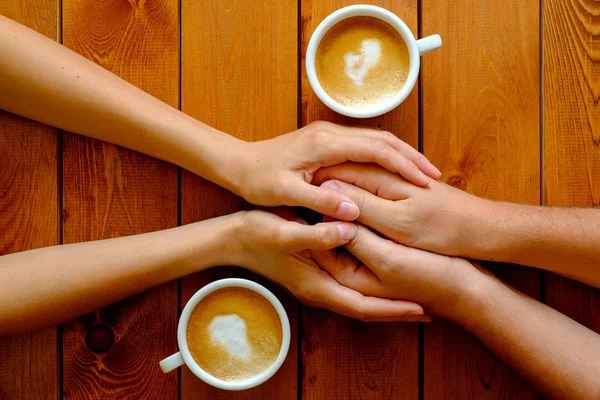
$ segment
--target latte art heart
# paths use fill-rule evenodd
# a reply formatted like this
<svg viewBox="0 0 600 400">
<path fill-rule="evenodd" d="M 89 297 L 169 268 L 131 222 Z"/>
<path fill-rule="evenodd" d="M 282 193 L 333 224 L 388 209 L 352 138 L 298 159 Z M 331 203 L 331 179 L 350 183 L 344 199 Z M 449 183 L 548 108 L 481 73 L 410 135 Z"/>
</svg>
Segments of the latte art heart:
<svg viewBox="0 0 600 400">
<path fill-rule="evenodd" d="M 379 41 L 374 39 L 366 39 L 361 42 L 361 48 L 360 55 L 350 52 L 344 56 L 345 66 L 345 72 L 357 86 L 362 86 L 364 78 L 373 67 L 376 66 L 381 56 L 381 45 Z"/>
<path fill-rule="evenodd" d="M 236 314 L 215 316 L 208 326 L 209 334 L 212 340 L 220 345 L 233 357 L 239 358 L 244 360 L 248 359 L 251 353 L 251 348 L 248 342 L 246 322 Z"/>
</svg>

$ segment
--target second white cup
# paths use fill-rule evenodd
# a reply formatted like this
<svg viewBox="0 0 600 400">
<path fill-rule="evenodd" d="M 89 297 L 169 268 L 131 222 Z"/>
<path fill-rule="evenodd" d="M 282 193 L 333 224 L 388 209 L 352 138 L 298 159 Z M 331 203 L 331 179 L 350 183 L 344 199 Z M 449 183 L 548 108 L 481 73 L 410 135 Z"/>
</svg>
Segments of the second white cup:
<svg viewBox="0 0 600 400">
<path fill-rule="evenodd" d="M 163 372 L 168 373 L 185 364 L 197 377 L 208 384 L 221 389 L 230 390 L 245 390 L 260 385 L 272 377 L 282 365 L 287 355 L 290 346 L 291 330 L 287 314 L 282 304 L 273 293 L 261 285 L 245 279 L 229 278 L 213 282 L 205 286 L 193 295 L 184 308 L 178 324 L 177 337 L 179 351 L 161 361 L 160 366 Z M 199 366 L 191 355 L 187 342 L 187 330 L 188 322 L 193 310 L 200 302 L 204 298 L 211 293 L 221 289 L 231 287 L 237 287 L 249 289 L 261 295 L 269 301 L 277 313 L 281 322 L 282 332 L 282 341 L 279 353 L 274 363 L 262 373 L 242 381 L 224 381 L 211 375 Z"/>
</svg>

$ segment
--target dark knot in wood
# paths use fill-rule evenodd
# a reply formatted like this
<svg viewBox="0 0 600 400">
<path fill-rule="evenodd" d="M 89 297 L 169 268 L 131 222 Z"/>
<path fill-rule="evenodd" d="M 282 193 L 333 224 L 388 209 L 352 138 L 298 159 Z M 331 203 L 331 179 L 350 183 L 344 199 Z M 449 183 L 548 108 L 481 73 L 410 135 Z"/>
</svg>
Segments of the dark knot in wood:
<svg viewBox="0 0 600 400">
<path fill-rule="evenodd" d="M 101 324 L 96 324 L 90 327 L 87 332 L 85 338 L 85 342 L 88 348 L 95 353 L 105 353 L 110 350 L 114 343 L 114 333 L 111 327 L 105 324 L 99 323 Z"/>
<path fill-rule="evenodd" d="M 456 174 L 451 176 L 447 179 L 447 183 L 452 186 L 461 190 L 466 190 L 468 185 L 468 181 L 464 176 L 459 174 Z"/>
</svg>

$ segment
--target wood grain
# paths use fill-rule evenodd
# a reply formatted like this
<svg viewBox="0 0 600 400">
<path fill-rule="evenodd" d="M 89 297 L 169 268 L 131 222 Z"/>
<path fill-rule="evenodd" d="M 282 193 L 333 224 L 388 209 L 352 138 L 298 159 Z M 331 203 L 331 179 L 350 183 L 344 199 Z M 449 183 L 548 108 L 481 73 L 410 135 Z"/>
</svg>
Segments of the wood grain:
<svg viewBox="0 0 600 400">
<path fill-rule="evenodd" d="M 597 2 L 586 0 L 571 0 L 567 1 L 545 0 L 544 5 L 544 197 L 544 204 L 552 206 L 600 206 L 600 9 Z M 546 300 L 549 305 L 600 333 L 600 290 L 551 274 L 546 274 Z"/>
<path fill-rule="evenodd" d="M 177 399 L 178 374 L 163 374 L 158 367 L 158 361 L 176 351 L 177 287 L 175 281 L 167 284 L 64 324 L 63 329 L 64 379 L 64 397 L 69 398 L 146 398 Z M 177 168 L 147 156 L 99 141 L 65 133 L 63 144 L 64 183 L 63 188 L 63 238 L 65 243 L 95 240 L 169 228 L 177 225 Z M 117 0 L 63 0 L 63 41 L 65 45 L 169 104 L 178 107 L 179 74 L 178 0 L 121 1 Z"/>
<path fill-rule="evenodd" d="M 216 128 L 248 141 L 264 140 L 294 130 L 297 126 L 297 30 L 298 6 L 296 1 L 204 1 L 182 0 L 182 111 Z M 280 370 L 271 380 L 257 388 L 238 393 L 221 391 L 208 386 L 194 376 L 186 367 L 182 368 L 182 399 L 200 398 L 207 399 L 233 398 L 264 399 L 295 399 L 297 395 L 297 333 L 298 303 L 273 285 L 268 285 L 284 303 L 292 325 L 292 343 L 286 361 Z M 242 207 L 243 201 L 227 191 L 183 170 L 182 181 L 182 223 L 188 223 L 237 211 Z M 263 282 L 255 276 L 237 269 L 219 268 L 184 278 L 182 282 L 182 305 L 204 285 L 216 279 L 234 276 L 242 276 Z"/>
<path fill-rule="evenodd" d="M 59 220 L 58 189 L 57 134 L 56 129 L 7 113 L 0 110 L 0 255 L 58 244 L 59 240 L 58 224 Z M 56 399 L 58 395 L 57 342 L 57 329 L 53 327 L 41 331 L 10 338 L 0 339 L 0 399 Z M 14 0 L 0 2 L 0 14 L 19 22 L 53 39 L 57 40 L 57 0 Z"/>
<path fill-rule="evenodd" d="M 506 0 L 501 2 L 422 0 L 422 36 L 439 32 L 445 44 L 443 48 L 422 58 L 422 141 L 425 155 L 442 170 L 445 182 L 482 197 L 531 204 L 540 204 L 540 128 L 539 1 Z M 439 321 L 425 327 L 424 356 L 424 399 L 518 399 L 539 397 L 523 381 L 503 365 L 469 334 L 453 325 Z M 509 283 L 535 297 L 539 297 L 539 272 L 503 265 L 495 267 Z"/>
<path fill-rule="evenodd" d="M 352 320 L 327 311 L 304 307 L 302 337 L 303 395 L 306 399 L 343 398 L 417 399 L 418 395 L 418 325 L 402 323 L 384 324 L 367 324 Z M 348 125 L 363 125 L 380 128 L 392 132 L 414 147 L 418 147 L 418 92 L 416 88 L 403 104 L 393 111 L 380 117 L 360 120 L 344 117 L 328 109 L 318 98 L 310 87 L 304 66 L 306 48 L 313 32 L 321 21 L 335 10 L 352 4 L 365 3 L 377 5 L 390 10 L 403 19 L 416 36 L 418 16 L 416 0 L 377 1 L 320 0 L 303 0 L 301 5 L 302 61 L 302 123 L 307 124 L 315 120 L 322 119 Z"/>
</svg>

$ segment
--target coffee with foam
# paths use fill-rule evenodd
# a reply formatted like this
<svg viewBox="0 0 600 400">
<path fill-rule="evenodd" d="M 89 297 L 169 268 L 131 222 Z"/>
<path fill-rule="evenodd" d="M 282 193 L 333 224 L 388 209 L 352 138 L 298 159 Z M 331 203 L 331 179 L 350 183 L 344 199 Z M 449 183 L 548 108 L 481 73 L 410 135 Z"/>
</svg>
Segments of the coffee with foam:
<svg viewBox="0 0 600 400">
<path fill-rule="evenodd" d="M 324 35 L 317 50 L 315 64 L 317 77 L 325 92 L 336 101 L 351 108 L 363 109 L 378 105 L 391 99 L 400 92 L 407 79 L 410 64 L 408 49 L 401 35 L 390 25 L 377 18 L 360 16 L 346 19 L 336 24 Z"/>
<path fill-rule="evenodd" d="M 192 312 L 187 327 L 187 342 L 191 355 L 201 368 L 212 376 L 225 381 L 239 381 L 248 379 L 261 373 L 274 363 L 278 356 L 282 343 L 282 327 L 278 314 L 269 301 L 259 294 L 249 289 L 237 287 L 228 287 L 216 291 L 203 298 Z"/>
</svg>

